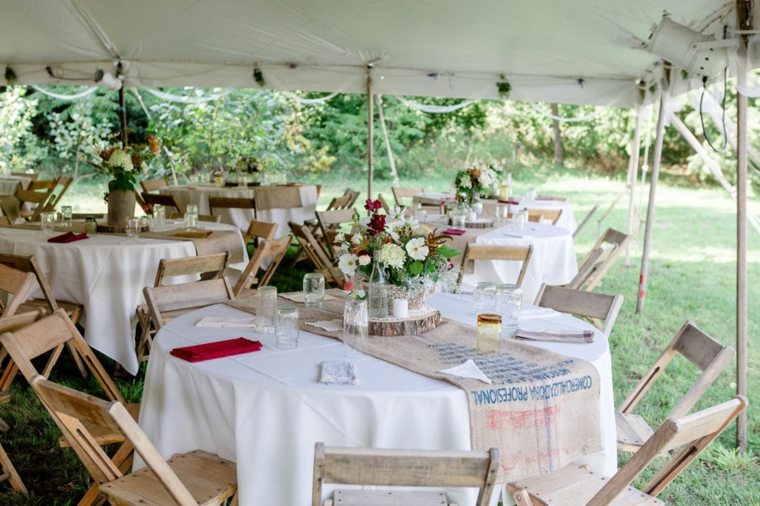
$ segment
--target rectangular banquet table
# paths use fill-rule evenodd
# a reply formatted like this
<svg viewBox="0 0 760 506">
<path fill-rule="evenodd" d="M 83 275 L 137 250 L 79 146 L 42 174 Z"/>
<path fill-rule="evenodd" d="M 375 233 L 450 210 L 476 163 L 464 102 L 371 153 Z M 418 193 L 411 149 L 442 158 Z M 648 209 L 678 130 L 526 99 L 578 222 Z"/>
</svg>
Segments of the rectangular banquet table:
<svg viewBox="0 0 760 506">
<path fill-rule="evenodd" d="M 274 348 L 274 336 L 243 329 L 194 327 L 196 322 L 206 316 L 238 318 L 252 315 L 221 304 L 181 316 L 159 331 L 148 368 L 139 423 L 164 456 L 200 448 L 237 462 L 240 505 L 310 505 L 314 442 L 320 441 L 330 445 L 355 447 L 470 450 L 470 424 L 466 391 L 447 382 L 434 379 L 357 352 L 358 386 L 318 384 L 320 362 L 344 358 L 344 346 L 337 340 L 302 331 L 298 349 L 285 351 Z M 598 372 L 600 385 L 599 406 L 602 451 L 577 460 L 608 476 L 616 471 L 616 445 L 610 357 L 607 338 L 597 331 L 594 344 L 535 343 L 537 346 L 589 361 Z M 240 336 L 261 341 L 264 348 L 260 352 L 195 363 L 186 362 L 168 354 L 174 348 Z M 468 296 L 439 294 L 431 298 L 428 303 L 450 318 L 472 324 L 475 317 Z M 475 496 L 470 490 L 451 490 L 451 498 L 463 506 L 473 504 Z M 577 328 L 592 328 L 589 324 L 558 313 L 551 318 Z"/>
<path fill-rule="evenodd" d="M 131 238 L 124 235 L 96 234 L 85 240 L 63 244 L 46 242 L 49 238 L 62 232 L 49 233 L 23 228 L 0 228 L 0 252 L 19 255 L 34 255 L 48 280 L 56 298 L 83 304 L 85 313 L 80 321 L 85 328 L 85 338 L 92 347 L 118 362 L 131 374 L 137 374 L 139 366 L 135 351 L 134 337 L 136 325 L 135 309 L 144 301 L 142 291 L 144 287 L 153 285 L 159 261 L 164 258 L 179 258 L 197 255 L 194 243 L 186 240 Z M 200 226 L 207 229 L 239 231 L 230 225 L 203 222 Z M 32 297 L 42 297 L 38 290 Z M 239 242 L 244 251 L 242 235 Z"/>
</svg>

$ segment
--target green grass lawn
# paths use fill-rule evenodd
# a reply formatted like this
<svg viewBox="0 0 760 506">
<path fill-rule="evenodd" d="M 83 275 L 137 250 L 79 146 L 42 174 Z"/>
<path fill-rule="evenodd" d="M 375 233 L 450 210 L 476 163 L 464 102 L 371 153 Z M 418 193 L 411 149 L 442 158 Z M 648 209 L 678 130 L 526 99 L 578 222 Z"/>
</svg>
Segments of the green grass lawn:
<svg viewBox="0 0 760 506">
<path fill-rule="evenodd" d="M 620 260 L 597 291 L 622 294 L 626 300 L 611 337 L 615 399 L 619 403 L 688 318 L 723 343 L 735 345 L 735 205 L 722 190 L 663 185 L 658 190 L 647 302 L 643 316 L 635 315 L 641 248 L 639 239 L 632 248 L 631 267 L 626 268 Z M 736 454 L 733 425 L 660 496 L 672 504 L 706 505 L 760 504 L 760 412 L 755 406 L 760 404 L 760 378 L 758 374 L 760 322 L 757 309 L 760 298 L 760 236 L 750 227 L 748 244 L 750 404 L 749 447 L 747 454 Z M 86 474 L 70 450 L 57 447 L 58 432 L 21 378 L 13 385 L 11 403 L 0 406 L 0 414 L 12 427 L 12 431 L 0 437 L 32 494 L 24 499 L 0 484 L 0 504 L 75 504 L 86 489 Z M 517 194 L 534 185 L 542 192 L 568 196 L 572 201 L 578 222 L 595 203 L 601 208 L 577 239 L 577 252 L 581 258 L 596 239 L 597 219 L 624 188 L 624 182 L 569 171 L 547 170 L 515 172 Z M 648 419 L 660 423 L 696 377 L 692 365 L 677 360 L 665 378 L 658 383 L 638 410 Z M 729 399 L 735 392 L 735 370 L 732 363 L 697 407 L 704 407 Z M 103 210 L 96 186 L 87 185 L 66 198 L 83 212 Z M 326 185 L 321 202 L 342 191 L 348 180 L 354 188 L 366 188 L 360 175 L 352 178 L 334 177 Z M 624 198 L 601 224 L 602 231 L 608 227 L 626 230 L 626 202 Z M 299 289 L 303 270 L 281 270 L 274 281 L 281 290 Z M 451 177 L 437 177 L 403 181 L 403 186 L 422 186 L 429 190 L 449 190 Z M 65 367 L 52 378 L 97 393 L 91 381 L 80 380 L 72 369 Z M 130 400 L 139 400 L 142 387 L 142 375 L 136 379 L 118 381 Z M 373 193 L 380 191 L 390 198 L 389 182 L 376 182 Z"/>
</svg>

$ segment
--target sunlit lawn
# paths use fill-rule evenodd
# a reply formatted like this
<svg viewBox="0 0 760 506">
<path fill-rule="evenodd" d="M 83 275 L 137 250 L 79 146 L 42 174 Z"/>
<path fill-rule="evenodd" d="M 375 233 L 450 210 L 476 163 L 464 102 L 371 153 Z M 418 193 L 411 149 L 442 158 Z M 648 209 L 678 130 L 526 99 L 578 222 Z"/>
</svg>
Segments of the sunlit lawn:
<svg viewBox="0 0 760 506">
<path fill-rule="evenodd" d="M 622 294 L 626 300 L 611 337 L 615 396 L 618 403 L 625 396 L 682 324 L 689 319 L 722 342 L 733 345 L 735 341 L 735 208 L 728 196 L 720 189 L 695 189 L 661 185 L 658 192 L 648 294 L 644 315 L 636 316 L 635 309 L 641 249 L 640 240 L 633 245 L 630 268 L 624 267 L 622 261 L 613 269 L 599 291 Z M 750 228 L 748 246 L 750 401 L 749 451 L 745 456 L 733 453 L 735 432 L 733 427 L 660 496 L 668 502 L 693 505 L 760 504 L 760 468 L 757 458 L 760 453 L 760 416 L 754 405 L 760 404 L 760 378 L 758 374 L 760 322 L 757 309 L 760 298 L 760 235 Z M 0 407 L 0 415 L 12 424 L 13 430 L 0 439 L 11 455 L 32 493 L 31 499 L 24 499 L 11 492 L 0 492 L 0 504 L 75 504 L 86 488 L 84 481 L 85 474 L 70 451 L 57 448 L 57 431 L 41 410 L 23 381 L 17 381 L 13 388 L 13 402 Z M 580 257 L 589 249 L 596 236 L 598 219 L 624 188 L 622 181 L 580 175 L 576 172 L 547 170 L 515 173 L 518 195 L 530 185 L 536 185 L 541 192 L 570 196 L 578 222 L 595 203 L 601 208 L 577 239 L 577 251 Z M 678 361 L 638 410 L 649 420 L 661 421 L 691 383 L 695 375 L 691 365 Z M 703 407 L 729 399 L 734 393 L 735 372 L 733 365 L 717 381 L 698 407 Z M 68 196 L 68 201 L 82 212 L 104 211 L 97 189 L 88 185 Z M 326 182 L 322 203 L 348 186 L 365 189 L 365 183 L 360 175 Z M 422 186 L 429 190 L 449 190 L 451 178 L 438 176 L 402 181 L 406 186 Z M 625 231 L 627 201 L 623 198 L 601 225 L 601 231 L 611 226 Z M 282 290 L 300 286 L 301 270 L 278 273 L 276 282 Z M 134 399 L 140 398 L 142 377 L 135 381 L 120 381 Z M 389 182 L 376 181 L 374 193 L 381 191 L 390 198 Z M 89 388 L 71 372 L 66 374 L 78 388 Z"/>
</svg>

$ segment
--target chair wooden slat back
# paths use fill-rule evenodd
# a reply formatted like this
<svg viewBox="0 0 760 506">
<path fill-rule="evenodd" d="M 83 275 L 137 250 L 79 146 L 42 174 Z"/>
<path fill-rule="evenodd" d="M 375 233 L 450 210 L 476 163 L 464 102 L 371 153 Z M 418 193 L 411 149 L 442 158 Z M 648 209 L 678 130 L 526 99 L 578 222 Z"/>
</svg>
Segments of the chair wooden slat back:
<svg viewBox="0 0 760 506">
<path fill-rule="evenodd" d="M 39 180 L 38 179 L 40 174 L 36 173 L 16 172 L 11 172 L 11 175 L 18 176 L 26 177 L 33 181 Z"/>
<path fill-rule="evenodd" d="M 323 242 L 325 250 L 334 261 L 335 258 L 335 249 L 333 243 L 335 234 L 342 224 L 352 223 L 355 212 L 354 208 L 346 208 L 344 209 L 339 209 L 316 212 L 317 219 L 322 235 Z"/>
<path fill-rule="evenodd" d="M 578 236 L 581 231 L 587 224 L 598 209 L 599 205 L 594 205 L 581 221 L 576 227 L 572 234 L 574 239 Z"/>
<path fill-rule="evenodd" d="M 317 270 L 323 274 L 327 282 L 342 288 L 345 280 L 342 274 L 332 263 L 328 257 L 327 254 L 307 227 L 293 222 L 289 222 L 289 226 L 291 231 L 301 247 L 315 266 Z"/>
<path fill-rule="evenodd" d="M 52 314 L 14 332 L 9 332 L 0 336 L 0 342 L 9 353 L 19 371 L 29 381 L 39 373 L 31 361 L 51 350 L 60 349 L 67 343 L 71 343 L 78 353 L 86 367 L 101 387 L 109 399 L 125 403 L 124 398 L 91 349 L 62 308 L 60 308 Z"/>
<path fill-rule="evenodd" d="M 153 206 L 160 205 L 166 208 L 166 218 L 171 218 L 170 213 L 174 213 L 175 216 L 181 216 L 184 214 L 172 195 L 164 194 L 155 194 L 144 192 L 142 192 L 141 196 L 151 215 L 153 212 Z"/>
<path fill-rule="evenodd" d="M 348 197 L 348 200 L 344 208 L 350 208 L 354 206 L 358 199 L 360 195 L 359 191 L 352 190 L 351 188 L 347 188 L 344 193 L 344 196 Z"/>
<path fill-rule="evenodd" d="M 256 214 L 256 202 L 255 198 L 225 197 L 209 197 L 209 206 L 211 215 L 215 215 L 217 210 L 222 209 L 248 209 L 253 210 L 255 220 Z"/>
<path fill-rule="evenodd" d="M 673 449 L 683 447 L 648 483 L 642 490 L 646 493 L 655 497 L 693 461 L 706 446 L 711 442 L 745 409 L 747 402 L 744 397 L 738 396 L 731 400 L 686 416 L 668 418 L 654 433 L 639 451 L 634 454 L 627 464 L 620 469 L 593 498 L 587 505 L 592 506 L 608 505 L 618 495 L 657 457 Z"/>
<path fill-rule="evenodd" d="M 19 313 L 9 316 L 0 318 L 0 334 L 16 331 L 34 322 L 41 317 L 45 312 L 38 310 L 36 311 L 30 311 Z"/>
<path fill-rule="evenodd" d="M 53 180 L 53 186 L 49 188 L 42 188 L 40 192 L 32 189 L 25 190 L 18 186 L 14 195 L 19 203 L 19 214 L 28 220 L 34 222 L 39 221 L 41 213 L 45 210 L 48 203 L 53 196 L 55 185 Z M 34 204 L 32 211 L 25 210 L 25 204 Z"/>
<path fill-rule="evenodd" d="M 406 207 L 410 205 L 412 200 L 413 196 L 424 191 L 422 188 L 396 187 L 392 187 L 392 191 L 396 205 L 400 207 Z M 409 199 L 409 203 L 405 203 L 405 199 Z"/>
<path fill-rule="evenodd" d="M 532 255 L 532 246 L 509 246 L 478 244 L 474 244 L 468 243 L 465 248 L 459 273 L 457 283 L 461 284 L 465 272 L 471 272 L 475 261 L 517 261 L 522 262 L 521 268 L 516 281 L 517 286 L 521 286 Z"/>
<path fill-rule="evenodd" d="M 621 254 L 632 237 L 609 227 L 605 232 L 597 241 L 587 256 L 581 264 L 576 275 L 566 286 L 570 288 L 582 289 L 588 291 L 592 290 L 600 285 L 604 277 Z"/>
<path fill-rule="evenodd" d="M 162 328 L 166 322 L 161 313 L 194 308 L 198 308 L 233 300 L 235 297 L 225 278 L 221 278 L 167 286 L 145 287 L 143 291 L 153 324 L 157 330 Z"/>
<path fill-rule="evenodd" d="M 326 210 L 335 210 L 344 209 L 351 206 L 351 195 L 345 194 L 344 195 L 333 198 L 327 206 Z"/>
<path fill-rule="evenodd" d="M 30 190 L 50 190 L 55 189 L 57 182 L 54 178 L 49 180 L 33 180 L 30 184 L 27 189 Z"/>
<path fill-rule="evenodd" d="M 59 176 L 55 181 L 54 194 L 46 205 L 45 211 L 54 211 L 67 191 L 74 179 L 70 176 Z"/>
<path fill-rule="evenodd" d="M 266 286 L 271 279 L 290 245 L 290 236 L 286 236 L 279 239 L 270 239 L 260 245 L 255 249 L 252 257 L 235 285 L 232 292 L 238 297 L 244 289 L 251 289 L 255 283 L 258 286 Z M 270 260 L 268 265 L 261 277 L 257 279 L 258 273 L 262 266 L 262 263 L 268 259 Z"/>
<path fill-rule="evenodd" d="M 488 451 L 457 452 L 453 451 L 424 451 L 325 447 L 323 443 L 317 442 L 315 447 L 314 472 L 312 506 L 321 506 L 322 485 L 327 483 L 375 486 L 434 487 L 479 487 L 479 492 L 476 505 L 483 506 L 489 503 L 495 485 L 500 455 L 499 449 L 493 447 Z"/>
<path fill-rule="evenodd" d="M 51 313 L 59 308 L 52 290 L 42 269 L 39 264 L 33 256 L 27 256 L 7 254 L 0 253 L 0 265 L 5 265 L 24 272 L 33 274 L 42 292 L 43 296 L 47 302 Z"/>
<path fill-rule="evenodd" d="M 543 284 L 540 289 L 536 299 L 537 306 L 550 308 L 560 312 L 568 313 L 591 319 L 595 324 L 608 337 L 622 305 L 623 299 L 621 295 L 610 295 L 583 291 L 562 287 Z M 599 320 L 603 323 L 598 324 L 595 320 Z"/>
<path fill-rule="evenodd" d="M 164 286 L 165 277 L 187 276 L 196 274 L 201 276 L 201 279 L 217 279 L 223 277 L 224 272 L 228 265 L 228 252 L 224 252 L 215 254 L 171 259 L 161 259 L 158 266 L 154 283 L 154 286 Z"/>
<path fill-rule="evenodd" d="M 670 417 L 678 417 L 687 414 L 725 368 L 731 361 L 735 354 L 733 348 L 721 344 L 713 338 L 699 329 L 693 322 L 687 321 L 680 329 L 648 372 L 643 377 L 622 404 L 620 411 L 625 414 L 631 413 L 660 376 L 664 373 L 667 367 L 678 353 L 694 364 L 701 372 L 697 380 L 670 413 Z"/>
<path fill-rule="evenodd" d="M 562 209 L 527 209 L 528 213 L 528 220 L 531 222 L 536 222 L 549 221 L 552 225 L 556 225 L 562 213 Z"/>
<path fill-rule="evenodd" d="M 139 182 L 144 193 L 150 193 L 152 192 L 168 186 L 168 182 L 166 178 L 157 178 L 153 179 L 144 179 Z"/>
<path fill-rule="evenodd" d="M 387 201 L 381 193 L 379 193 L 377 199 L 380 202 L 385 214 L 390 216 L 392 214 L 392 210 L 390 206 Z"/>
<path fill-rule="evenodd" d="M 33 288 L 35 282 L 35 278 L 33 274 L 10 267 L 6 265 L 0 264 L 0 291 L 12 296 L 2 309 L 0 317 L 13 315 L 17 309 L 27 298 L 31 289 Z"/>
<path fill-rule="evenodd" d="M 243 237 L 246 245 L 253 241 L 254 246 L 258 246 L 259 243 L 267 241 L 274 238 L 278 226 L 277 224 L 260 221 L 254 219 L 250 223 L 248 228 Z"/>
</svg>

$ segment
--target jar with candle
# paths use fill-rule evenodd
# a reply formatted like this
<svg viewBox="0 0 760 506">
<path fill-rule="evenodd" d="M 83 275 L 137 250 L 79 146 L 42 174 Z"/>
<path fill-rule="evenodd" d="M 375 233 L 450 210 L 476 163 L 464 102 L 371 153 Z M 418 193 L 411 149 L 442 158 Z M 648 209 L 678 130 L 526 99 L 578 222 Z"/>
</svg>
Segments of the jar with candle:
<svg viewBox="0 0 760 506">
<path fill-rule="evenodd" d="M 500 344 L 502 319 L 500 315 L 491 313 L 482 313 L 477 315 L 477 351 L 484 354 L 497 353 L 500 351 Z"/>
</svg>

